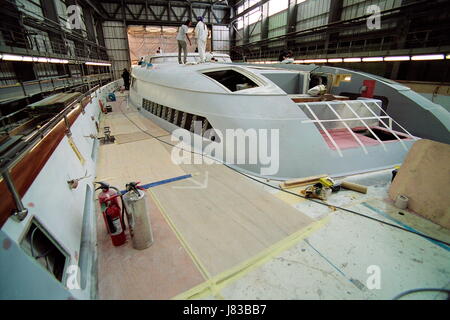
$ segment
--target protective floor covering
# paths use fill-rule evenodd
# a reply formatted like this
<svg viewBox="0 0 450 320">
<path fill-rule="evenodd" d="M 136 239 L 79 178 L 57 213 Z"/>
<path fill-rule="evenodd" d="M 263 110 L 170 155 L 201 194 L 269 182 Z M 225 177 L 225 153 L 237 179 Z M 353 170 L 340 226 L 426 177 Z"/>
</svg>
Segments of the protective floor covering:
<svg viewBox="0 0 450 320">
<path fill-rule="evenodd" d="M 292 234 L 308 226 L 313 221 L 287 204 L 270 195 L 261 188 L 240 175 L 221 165 L 198 165 L 189 167 L 188 173 L 194 171 L 199 174 L 194 177 L 197 183 L 193 183 L 192 179 L 181 181 L 174 184 L 158 186 L 152 189 L 166 214 L 170 217 L 210 275 L 214 276 L 241 263 Z"/>
<path fill-rule="evenodd" d="M 203 282 L 204 278 L 192 261 L 189 255 L 165 221 L 157 207 L 149 200 L 150 211 L 149 215 L 152 225 L 154 244 L 145 250 L 133 250 L 129 236 L 126 244 L 120 247 L 113 247 L 110 237 L 106 232 L 105 224 L 101 215 L 97 214 L 98 254 L 99 276 L 98 286 L 100 299 L 169 299 Z"/>
<path fill-rule="evenodd" d="M 151 139 L 151 136 L 150 136 L 144 132 L 135 132 L 137 133 L 122 134 L 113 136 L 115 137 L 115 141 L 117 144 L 121 144 L 133 142 L 142 140 Z"/>
<path fill-rule="evenodd" d="M 150 189 L 165 219 L 158 215 L 160 210 L 151 211 L 153 229 L 162 232 L 162 236 L 156 231 L 155 243 L 151 248 L 141 251 L 133 250 L 129 244 L 120 248 L 112 247 L 109 237 L 105 232 L 103 220 L 98 209 L 99 271 L 100 298 L 167 298 L 180 294 L 182 288 L 192 288 L 202 281 L 201 272 L 204 280 L 236 267 L 293 234 L 308 227 L 314 221 L 286 203 L 269 194 L 260 187 L 241 175 L 221 165 L 188 165 L 178 166 L 172 162 L 169 147 L 155 139 L 147 139 L 128 143 L 104 145 L 100 147 L 97 165 L 97 181 L 104 181 L 123 189 L 126 182 L 139 181 L 144 184 L 188 174 L 194 174 L 193 178 L 155 187 Z M 108 119 L 113 133 L 118 131 L 126 133 L 138 132 L 136 126 L 123 115 L 113 112 Z M 155 128 L 154 123 L 136 113 L 132 114 L 133 120 L 146 128 Z M 195 260 L 198 267 L 197 271 L 192 271 Z M 193 259 L 186 259 L 186 251 L 191 255 Z M 184 248 L 180 248 L 180 243 L 184 243 Z M 173 225 L 169 233 L 169 224 Z M 153 204 L 153 197 L 148 199 Z"/>
</svg>

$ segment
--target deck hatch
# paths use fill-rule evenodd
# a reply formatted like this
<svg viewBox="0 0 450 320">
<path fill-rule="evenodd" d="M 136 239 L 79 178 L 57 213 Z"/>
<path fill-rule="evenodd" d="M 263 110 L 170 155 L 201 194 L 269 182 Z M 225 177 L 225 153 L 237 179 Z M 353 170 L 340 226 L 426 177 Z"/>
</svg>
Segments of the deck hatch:
<svg viewBox="0 0 450 320">
<path fill-rule="evenodd" d="M 33 258 L 45 269 L 59 281 L 63 283 L 65 282 L 66 275 L 65 275 L 67 264 L 70 258 L 69 254 L 60 245 L 35 218 L 33 218 L 25 235 L 21 241 L 21 246 L 24 251 Z"/>
</svg>

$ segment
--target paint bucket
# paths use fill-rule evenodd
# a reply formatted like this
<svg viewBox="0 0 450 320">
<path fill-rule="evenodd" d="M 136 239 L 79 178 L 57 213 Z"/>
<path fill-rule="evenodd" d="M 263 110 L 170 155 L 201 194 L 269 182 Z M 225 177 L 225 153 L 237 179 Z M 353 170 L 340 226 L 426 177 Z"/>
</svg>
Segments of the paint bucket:
<svg viewBox="0 0 450 320">
<path fill-rule="evenodd" d="M 398 195 L 396 199 L 394 204 L 398 209 L 402 209 L 403 210 L 407 208 L 409 200 L 409 198 L 403 195 Z"/>
<path fill-rule="evenodd" d="M 113 102 L 116 101 L 116 97 L 114 93 L 109 93 L 107 97 L 107 101 L 109 102 Z"/>
</svg>

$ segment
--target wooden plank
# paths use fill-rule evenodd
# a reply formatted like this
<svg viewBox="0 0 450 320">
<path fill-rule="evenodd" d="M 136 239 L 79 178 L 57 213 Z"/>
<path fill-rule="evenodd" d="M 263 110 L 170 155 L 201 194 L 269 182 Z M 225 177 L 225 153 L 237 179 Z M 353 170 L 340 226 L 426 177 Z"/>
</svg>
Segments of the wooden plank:
<svg viewBox="0 0 450 320">
<path fill-rule="evenodd" d="M 101 132 L 102 132 L 102 128 L 106 126 L 110 127 L 113 136 L 124 134 L 128 134 L 145 131 L 149 133 L 154 136 L 164 136 L 169 134 L 168 132 L 158 126 L 152 121 L 144 117 L 137 112 L 129 113 L 127 115 L 129 119 L 121 113 L 117 113 L 113 112 L 104 116 L 104 117 L 100 123 Z"/>
<path fill-rule="evenodd" d="M 117 101 L 107 103 L 112 106 L 113 112 L 103 116 L 101 124 L 101 128 L 108 126 L 110 127 L 113 135 L 126 134 L 142 131 L 145 131 L 156 137 L 168 135 L 170 133 L 161 128 L 148 118 L 145 117 L 134 108 L 125 103 L 124 97 L 120 96 L 117 96 Z"/>
<path fill-rule="evenodd" d="M 409 198 L 408 208 L 420 215 L 450 230 L 450 145 L 436 142 L 429 140 L 419 140 L 413 145 L 405 159 L 389 190 L 389 195 L 391 199 L 395 201 L 396 197 L 401 194 Z"/>
<path fill-rule="evenodd" d="M 247 260 L 293 233 L 309 225 L 312 220 L 287 204 L 265 191 L 260 186 L 222 165 L 175 165 L 171 158 L 172 147 L 165 145 L 154 138 L 130 143 L 105 145 L 100 147 L 99 161 L 97 167 L 98 181 L 104 180 L 120 188 L 128 182 L 135 180 L 147 183 L 190 173 L 194 174 L 194 178 L 155 187 L 151 189 L 167 215 L 211 276 L 216 275 Z M 137 113 L 133 119 L 145 122 L 145 118 Z"/>
<path fill-rule="evenodd" d="M 197 172 L 198 176 L 194 177 L 200 184 L 207 183 L 203 188 L 193 183 L 191 179 L 153 188 L 152 191 L 160 202 L 166 213 L 172 220 L 182 235 L 191 246 L 192 250 L 212 276 L 216 275 L 245 261 L 297 231 L 309 225 L 313 221 L 294 208 L 265 191 L 259 186 L 222 165 L 182 165 L 183 169 L 192 172 Z"/>
<path fill-rule="evenodd" d="M 161 128 L 157 125 L 151 120 L 145 117 L 138 113 L 134 113 L 134 114 L 129 115 L 130 119 L 136 122 L 141 124 L 143 126 L 139 126 L 143 129 L 144 129 L 148 132 L 154 136 L 162 136 L 169 135 L 169 132 Z"/>
<path fill-rule="evenodd" d="M 98 205 L 97 206 L 98 267 L 98 276 L 99 298 L 120 300 L 133 299 L 169 299 L 192 288 L 205 280 L 176 236 L 169 227 L 153 201 L 148 196 L 149 214 L 153 232 L 154 244 L 145 250 L 136 250 L 132 247 L 128 232 L 127 233 L 128 240 L 126 244 L 120 247 L 113 247 Z"/>
<path fill-rule="evenodd" d="M 155 139 L 147 139 L 123 144 L 114 144 L 104 145 L 100 147 L 97 163 L 97 181 L 104 181 L 123 189 L 126 183 L 133 181 L 140 181 L 145 184 L 187 174 L 181 168 L 172 162 L 170 153 Z"/>
<path fill-rule="evenodd" d="M 358 184 L 345 181 L 342 181 L 341 183 L 341 187 L 346 189 L 355 191 L 360 193 L 367 194 L 368 187 Z"/>
<path fill-rule="evenodd" d="M 149 212 L 154 238 L 154 244 L 146 250 L 133 250 L 130 241 L 122 247 L 113 247 L 110 238 L 106 233 L 104 223 L 98 207 L 99 277 L 99 296 L 103 299 L 169 299 L 201 283 L 205 280 L 175 235 L 172 231 L 151 199 L 149 197 L 150 212 Z M 120 144 L 104 145 L 100 147 L 97 163 L 97 181 L 105 181 L 119 188 L 123 189 L 126 183 L 133 181 L 139 181 L 144 184 L 180 176 L 186 174 L 181 168 L 172 162 L 170 153 L 161 143 L 138 130 L 120 111 L 106 115 L 113 130 L 132 133 L 115 135 L 120 139 L 126 137 L 134 137 L 145 135 L 146 139 Z M 145 127 L 141 121 L 144 117 L 140 116 L 132 120 Z M 117 272 L 123 275 L 117 278 Z"/>
<path fill-rule="evenodd" d="M 84 97 L 81 101 L 82 108 L 85 108 L 88 104 L 92 102 L 92 98 L 89 94 L 89 96 Z"/>
<path fill-rule="evenodd" d="M 39 116 L 32 118 L 18 126 L 7 133 L 11 136 L 13 136 L 23 134 L 24 130 L 29 132 L 37 126 L 40 122 L 46 118 L 48 118 L 49 117 L 45 115 L 43 116 Z M 27 132 L 25 134 L 29 134 Z"/>
<path fill-rule="evenodd" d="M 284 189 L 294 188 L 296 187 L 303 186 L 311 184 L 318 182 L 319 179 L 322 178 L 328 177 L 328 175 L 323 174 L 325 175 L 320 175 L 302 178 L 290 180 L 285 181 L 280 184 L 280 187 Z"/>
<path fill-rule="evenodd" d="M 30 108 L 34 110 L 38 110 L 42 111 L 48 109 L 49 110 L 53 109 L 50 107 L 65 107 L 67 106 L 74 101 L 80 96 L 83 95 L 79 92 L 75 92 L 71 93 L 61 93 L 53 95 L 30 105 Z"/>
<path fill-rule="evenodd" d="M 313 97 L 307 98 L 293 97 L 295 98 L 291 98 L 293 102 L 298 103 L 304 103 L 315 102 L 319 102 L 322 100 L 319 98 L 315 98 Z"/>
<path fill-rule="evenodd" d="M 135 133 L 115 135 L 115 143 L 120 144 L 128 143 L 137 141 L 149 139 L 153 139 L 153 138 L 144 132 L 135 132 Z"/>
<path fill-rule="evenodd" d="M 122 116 L 110 117 L 109 115 L 103 119 L 100 123 L 100 133 L 102 133 L 104 127 L 110 127 L 111 133 L 111 134 L 115 136 L 115 135 L 135 133 L 141 131 L 137 127 L 132 124 L 129 120 Z"/>
</svg>

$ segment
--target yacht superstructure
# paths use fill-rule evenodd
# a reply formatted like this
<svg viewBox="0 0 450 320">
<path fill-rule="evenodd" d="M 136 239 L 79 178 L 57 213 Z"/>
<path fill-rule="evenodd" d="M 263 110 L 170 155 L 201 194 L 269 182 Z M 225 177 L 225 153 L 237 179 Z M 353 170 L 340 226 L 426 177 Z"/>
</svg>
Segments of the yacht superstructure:
<svg viewBox="0 0 450 320">
<path fill-rule="evenodd" d="M 175 63 L 153 64 L 133 68 L 130 103 L 148 117 L 170 132 L 180 128 L 202 137 L 202 144 L 197 146 L 197 151 L 202 152 L 211 144 L 210 149 L 225 150 L 220 159 L 253 174 L 280 179 L 294 178 L 299 175 L 307 176 L 327 172 L 332 175 L 341 175 L 387 168 L 401 163 L 410 146 L 419 138 L 410 132 L 420 132 L 420 127 L 403 126 L 404 121 L 391 117 L 396 113 L 394 104 L 403 93 L 391 90 L 392 96 L 388 94 L 389 110 L 381 98 L 349 97 L 345 93 L 356 91 L 349 88 L 350 83 L 354 88 L 363 81 L 347 70 L 329 69 L 316 71 L 311 67 L 299 70 L 295 67 L 264 66 L 212 63 L 189 65 L 179 65 Z M 269 168 L 258 159 L 256 163 L 250 159 L 248 151 L 227 157 L 225 147 L 230 140 L 251 138 L 251 130 L 257 131 L 263 129 L 278 135 L 268 150 L 279 150 L 279 165 L 275 168 Z M 320 79 L 329 94 L 315 96 L 308 94 L 314 78 Z M 448 116 L 424 119 L 445 128 Z M 410 103 L 410 112 L 421 112 L 414 110 L 424 108 L 419 104 Z M 237 136 L 227 137 L 226 131 L 240 129 Z M 194 122 L 199 122 L 199 131 L 195 132 Z"/>
</svg>

